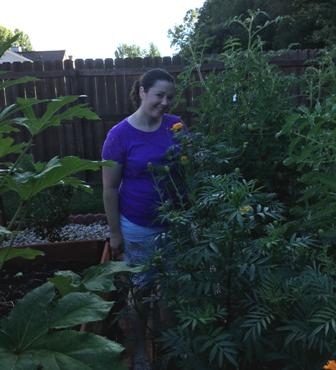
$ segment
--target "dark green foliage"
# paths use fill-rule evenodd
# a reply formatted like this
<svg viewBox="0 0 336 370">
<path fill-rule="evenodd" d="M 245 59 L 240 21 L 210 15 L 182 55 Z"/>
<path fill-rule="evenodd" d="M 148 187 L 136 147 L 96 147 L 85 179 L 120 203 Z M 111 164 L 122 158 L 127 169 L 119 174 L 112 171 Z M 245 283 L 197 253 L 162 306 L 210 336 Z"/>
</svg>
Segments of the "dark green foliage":
<svg viewBox="0 0 336 370">
<path fill-rule="evenodd" d="M 229 20 L 242 14 L 246 17 L 248 9 L 255 10 L 260 9 L 268 14 L 258 20 L 259 24 L 263 24 L 266 19 L 272 20 L 280 16 L 283 20 L 267 28 L 261 33 L 266 49 L 276 50 L 285 49 L 292 45 L 302 48 L 322 48 L 335 44 L 336 26 L 336 0 L 216 0 L 207 0 L 199 11 L 199 17 L 194 28 L 188 34 L 180 48 L 183 54 L 187 52 L 188 46 L 197 40 L 201 44 L 207 43 L 205 50 L 208 54 L 220 53 L 224 51 L 225 42 L 231 37 L 239 37 L 242 41 L 243 45 L 246 46 L 247 40 L 246 36 L 238 25 L 229 26 Z M 181 39 L 180 26 L 175 26 L 169 33 L 172 43 L 178 44 Z"/>
<path fill-rule="evenodd" d="M 295 105 L 295 97 L 289 94 L 295 83 L 295 78 L 291 76 L 285 76 L 273 65 L 269 65 L 269 59 L 257 50 L 260 45 L 255 38 L 251 43 L 251 49 L 247 51 L 239 49 L 235 50 L 235 44 L 228 43 L 227 52 L 222 54 L 219 60 L 225 64 L 225 70 L 204 75 L 201 80 L 193 73 L 185 73 L 186 79 L 181 85 L 190 88 L 202 89 L 202 93 L 196 99 L 195 108 L 191 109 L 195 118 L 199 123 L 199 130 L 203 135 L 202 140 L 199 144 L 206 152 L 215 146 L 218 154 L 215 158 L 210 158 L 211 162 L 217 162 L 221 172 L 223 161 L 227 162 L 226 171 L 233 171 L 237 166 L 246 178 L 255 178 L 270 191 L 276 191 L 284 202 L 288 198 L 290 189 L 289 185 L 295 172 L 285 167 L 282 163 L 286 156 L 286 149 L 289 144 L 288 138 L 284 136 L 276 137 L 278 131 Z"/>
<path fill-rule="evenodd" d="M 28 35 L 22 31 L 16 28 L 13 32 L 0 24 L 0 44 L 6 43 L 11 40 L 14 36 L 16 36 L 16 40 L 12 42 L 11 42 L 9 46 L 21 47 L 24 51 L 31 51 L 32 49 L 32 45 L 30 39 Z"/>
<path fill-rule="evenodd" d="M 298 172 L 298 178 L 300 186 L 299 199 L 292 209 L 292 213 L 298 221 L 296 228 L 309 230 L 320 234 L 327 241 L 334 243 L 336 235 L 335 222 L 335 187 L 336 155 L 335 151 L 336 143 L 336 132 L 335 128 L 336 114 L 336 101 L 335 66 L 331 58 L 332 53 L 322 56 L 322 61 L 330 60 L 329 64 L 321 63 L 316 67 L 307 70 L 305 81 L 307 85 L 314 88 L 308 89 L 309 107 L 300 107 L 296 112 L 289 116 L 279 135 L 284 135 L 291 138 L 288 153 L 285 164 L 290 167 L 295 167 Z"/>
<path fill-rule="evenodd" d="M 164 202 L 161 207 L 161 216 L 169 225 L 167 249 L 172 267 L 158 278 L 166 303 L 175 314 L 176 322 L 161 337 L 161 352 L 165 362 L 187 370 L 206 369 L 321 370 L 327 361 L 336 357 L 336 304 L 335 297 L 336 281 L 334 228 L 335 224 L 335 152 L 334 129 L 336 106 L 334 84 L 335 67 L 328 55 L 319 60 L 300 81 L 285 76 L 268 65 L 257 37 L 252 38 L 253 26 L 246 42 L 250 47 L 245 52 L 231 43 L 222 57 L 226 67 L 223 72 L 201 75 L 196 63 L 183 75 L 182 87 L 193 83 L 202 90 L 190 135 L 176 134 L 182 145 L 182 152 L 169 155 L 177 170 L 171 177 L 170 192 L 177 192 L 178 202 Z M 291 93 L 299 83 L 310 107 L 295 107 Z M 192 77 L 196 69 L 197 79 Z"/>
<path fill-rule="evenodd" d="M 33 198 L 25 211 L 25 214 L 23 227 L 33 228 L 42 234 L 49 235 L 51 231 L 65 225 L 68 219 L 70 208 L 70 201 L 73 195 L 74 191 L 70 186 L 57 186 L 43 191 Z"/>
</svg>

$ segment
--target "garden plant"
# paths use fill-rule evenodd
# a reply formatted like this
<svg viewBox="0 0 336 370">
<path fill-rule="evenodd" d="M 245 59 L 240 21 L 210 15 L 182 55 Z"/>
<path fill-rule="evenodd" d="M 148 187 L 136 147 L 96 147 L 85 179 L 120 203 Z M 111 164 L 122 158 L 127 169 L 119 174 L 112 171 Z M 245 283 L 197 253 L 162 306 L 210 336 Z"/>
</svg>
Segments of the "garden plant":
<svg viewBox="0 0 336 370">
<path fill-rule="evenodd" d="M 114 302 L 105 301 L 98 293 L 112 291 L 117 289 L 113 282 L 115 274 L 122 272 L 129 273 L 134 271 L 122 262 L 107 262 L 104 264 L 90 267 L 80 275 L 70 271 L 59 272 L 47 282 L 31 291 L 16 303 L 7 317 L 2 317 L 0 321 L 0 358 L 1 368 L 5 370 L 63 369 L 74 370 L 126 369 L 119 358 L 123 349 L 121 345 L 104 337 L 92 333 L 75 330 L 79 324 L 105 319 Z M 77 96 L 65 96 L 50 100 L 41 100 L 30 98 L 18 98 L 14 104 L 0 108 L 0 197 L 9 192 L 15 192 L 20 199 L 16 212 L 6 226 L 0 226 L 0 271 L 7 261 L 16 257 L 33 259 L 43 253 L 32 248 L 14 248 L 13 243 L 16 233 L 24 222 L 31 201 L 42 191 L 56 186 L 60 188 L 64 186 L 79 187 L 89 191 L 90 187 L 74 175 L 81 171 L 88 170 L 99 170 L 103 164 L 113 166 L 112 162 L 95 162 L 74 157 L 52 158 L 46 163 L 35 162 L 31 150 L 34 137 L 49 127 L 57 127 L 64 121 L 77 117 L 92 120 L 100 119 L 85 104 L 76 104 Z M 0 83 L 1 89 L 33 81 L 31 77 L 14 80 L 8 80 Z M 26 130 L 29 138 L 24 142 L 16 143 L 13 135 L 19 130 Z M 14 38 L 0 48 L 0 55 L 16 40 Z M 37 116 L 35 108 L 40 105 L 45 105 L 44 113 Z"/>
<path fill-rule="evenodd" d="M 165 170 L 171 173 L 168 190 L 173 196 L 161 205 L 161 218 L 169 224 L 168 237 L 170 268 L 158 276 L 162 299 L 174 314 L 175 323 L 159 337 L 161 367 L 170 366 L 189 370 L 234 369 L 320 370 L 336 358 L 336 303 L 335 296 L 336 280 L 335 257 L 335 150 L 336 144 L 335 117 L 335 81 L 325 76 L 335 76 L 336 69 L 329 51 L 313 62 L 302 77 L 288 76 L 269 63 L 269 55 L 265 54 L 253 23 L 259 12 L 250 12 L 248 17 L 235 19 L 247 33 L 249 47 L 243 50 L 236 41 L 228 41 L 226 51 L 218 57 L 226 65 L 223 71 L 201 75 L 198 61 L 192 63 L 182 77 L 181 86 L 192 86 L 200 88 L 202 92 L 193 111 L 194 122 L 187 136 L 177 132 L 182 148 L 179 153 L 170 153 L 171 166 Z M 306 105 L 297 106 L 298 98 L 295 94 L 299 85 Z M 157 255 L 151 262 L 160 269 L 161 256 Z M 163 171 L 159 169 L 155 173 L 158 178 Z"/>
</svg>

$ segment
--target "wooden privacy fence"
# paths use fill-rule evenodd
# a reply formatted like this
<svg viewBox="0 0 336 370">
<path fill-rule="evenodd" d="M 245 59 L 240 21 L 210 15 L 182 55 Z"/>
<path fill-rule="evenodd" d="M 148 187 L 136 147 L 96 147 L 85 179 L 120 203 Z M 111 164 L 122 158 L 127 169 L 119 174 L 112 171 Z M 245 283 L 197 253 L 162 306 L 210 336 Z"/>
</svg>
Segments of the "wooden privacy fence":
<svg viewBox="0 0 336 370">
<path fill-rule="evenodd" d="M 185 66 L 180 57 L 155 57 L 157 58 L 111 59 L 91 59 L 61 62 L 7 63 L 0 64 L 0 70 L 7 72 L 0 76 L 1 80 L 12 79 L 28 75 L 38 77 L 38 81 L 28 83 L 24 85 L 10 87 L 5 90 L 0 90 L 0 107 L 14 103 L 17 97 L 46 99 L 67 95 L 86 95 L 80 100 L 86 101 L 101 118 L 101 121 L 90 122 L 77 120 L 72 122 L 63 123 L 60 128 L 50 128 L 36 138 L 34 142 L 33 153 L 36 160 L 45 161 L 56 155 L 77 155 L 83 158 L 100 160 L 101 147 L 107 131 L 115 124 L 132 112 L 133 108 L 129 96 L 129 92 L 133 83 L 144 71 L 156 67 L 164 68 L 175 77 L 184 70 Z M 305 62 L 316 54 L 315 50 L 290 51 L 292 52 L 273 58 L 271 62 L 276 64 L 286 73 L 301 74 L 305 68 Z M 194 105 L 195 96 L 200 93 L 199 89 L 189 89 L 185 94 L 185 104 L 178 106 L 174 113 L 179 114 L 187 124 L 191 122 L 191 116 L 186 107 Z M 210 71 L 223 69 L 223 64 L 217 63 L 215 64 L 206 64 L 201 67 L 202 73 Z M 18 142 L 24 138 L 25 133 L 19 133 Z"/>
</svg>

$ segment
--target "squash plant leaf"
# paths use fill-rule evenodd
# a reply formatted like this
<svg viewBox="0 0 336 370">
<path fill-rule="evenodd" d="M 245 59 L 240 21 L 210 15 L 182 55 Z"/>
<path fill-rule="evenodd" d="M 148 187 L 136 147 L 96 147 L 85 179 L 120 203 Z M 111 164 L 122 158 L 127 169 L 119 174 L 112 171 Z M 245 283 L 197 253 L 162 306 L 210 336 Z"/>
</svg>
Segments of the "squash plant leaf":
<svg viewBox="0 0 336 370">
<path fill-rule="evenodd" d="M 18 144 L 14 144 L 14 139 L 7 137 L 5 138 L 0 136 L 0 158 L 4 157 L 10 154 L 19 153 L 24 149 L 26 145 L 24 143 Z"/>
<path fill-rule="evenodd" d="M 31 76 L 27 76 L 25 77 L 20 78 L 13 80 L 11 80 L 0 82 L 0 89 L 3 88 L 3 89 L 6 88 L 13 86 L 20 85 L 18 84 L 23 84 L 34 81 L 39 80 L 36 78 Z"/>
<path fill-rule="evenodd" d="M 18 257 L 31 260 L 35 259 L 37 256 L 41 256 L 45 254 L 43 252 L 36 249 L 28 248 L 1 248 L 0 251 L 0 266 L 7 261 Z M 4 227 L 0 226 L 0 236 L 2 232 L 4 228 Z M 8 229 L 7 232 L 9 232 Z"/>
<path fill-rule="evenodd" d="M 55 291 L 53 285 L 50 283 L 46 283 L 28 293 L 22 299 L 18 301 L 16 305 L 11 312 L 8 317 L 3 318 L 0 322 L 0 331 L 5 334 L 11 339 L 7 343 L 14 352 L 21 352 L 30 347 L 35 340 L 47 333 L 49 326 L 48 308 L 55 295 Z"/>
<path fill-rule="evenodd" d="M 24 117 L 13 120 L 17 124 L 25 126 L 29 131 L 32 136 L 34 136 L 45 130 L 47 127 L 58 126 L 64 121 L 76 118 L 83 118 L 91 120 L 98 120 L 99 118 L 97 114 L 93 112 L 84 104 L 78 104 L 69 108 L 69 104 L 75 103 L 79 96 L 67 96 L 49 100 L 27 99 L 17 98 L 17 104 L 20 110 L 24 115 Z M 33 109 L 33 105 L 44 103 L 47 102 L 46 110 L 42 117 L 37 117 Z"/>
<path fill-rule="evenodd" d="M 39 367 L 51 369 L 87 370 L 112 369 L 127 370 L 119 364 L 117 357 L 123 349 L 119 344 L 102 337 L 96 335 L 68 330 L 54 331 L 55 328 L 59 329 L 76 325 L 84 322 L 100 320 L 106 316 L 113 303 L 104 301 L 93 293 L 71 293 L 60 299 L 57 299 L 54 286 L 49 282 L 27 293 L 24 298 L 19 301 L 8 316 L 0 321 L 0 361 L 3 368 L 17 370 L 34 369 Z"/>
<path fill-rule="evenodd" d="M 44 353 L 40 358 L 43 368 L 49 369 L 50 368 L 60 370 L 66 369 L 69 370 L 99 370 L 103 369 L 108 370 L 126 370 L 125 366 L 120 364 L 117 358 L 120 353 L 123 349 L 121 345 L 102 337 L 89 333 L 85 333 L 69 330 L 48 333 L 45 337 L 35 344 L 32 353 Z M 53 367 L 53 360 L 60 365 L 57 367 Z"/>
<path fill-rule="evenodd" d="M 103 264 L 96 266 L 91 267 L 85 270 L 83 274 L 83 278 L 82 283 L 88 290 L 93 291 L 100 291 L 105 292 L 112 291 L 116 289 L 113 283 L 113 277 L 116 273 L 127 272 L 140 272 L 142 269 L 142 267 L 130 267 L 124 262 L 109 261 Z"/>
<path fill-rule="evenodd" d="M 41 170 L 41 172 L 37 173 L 31 172 L 17 173 L 12 177 L 8 177 L 6 180 L 5 186 L 10 190 L 14 191 L 19 194 L 20 198 L 27 201 L 29 199 L 44 189 L 57 185 L 66 183 L 69 177 L 79 172 L 87 170 L 99 170 L 103 164 L 106 166 L 114 166 L 114 161 L 93 161 L 81 159 L 73 156 L 69 156 L 61 159 L 57 157 L 52 158 Z"/>
<path fill-rule="evenodd" d="M 75 292 L 66 295 L 58 301 L 56 305 L 50 314 L 51 316 L 51 322 L 50 326 L 57 329 L 69 327 L 81 324 L 84 322 L 89 322 L 101 320 L 105 318 L 109 312 L 114 302 L 105 301 L 95 294 L 89 292 L 85 293 Z"/>
</svg>

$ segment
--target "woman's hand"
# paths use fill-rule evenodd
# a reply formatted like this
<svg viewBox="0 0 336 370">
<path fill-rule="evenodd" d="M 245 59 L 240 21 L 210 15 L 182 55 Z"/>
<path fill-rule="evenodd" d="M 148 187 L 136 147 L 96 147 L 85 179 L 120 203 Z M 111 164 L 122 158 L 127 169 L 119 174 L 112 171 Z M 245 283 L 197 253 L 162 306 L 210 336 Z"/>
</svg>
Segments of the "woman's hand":
<svg viewBox="0 0 336 370">
<path fill-rule="evenodd" d="M 121 256 L 123 252 L 123 239 L 121 233 L 113 233 L 110 237 L 110 245 L 112 256 L 113 259 L 117 259 L 117 260 L 121 259 Z"/>
</svg>

